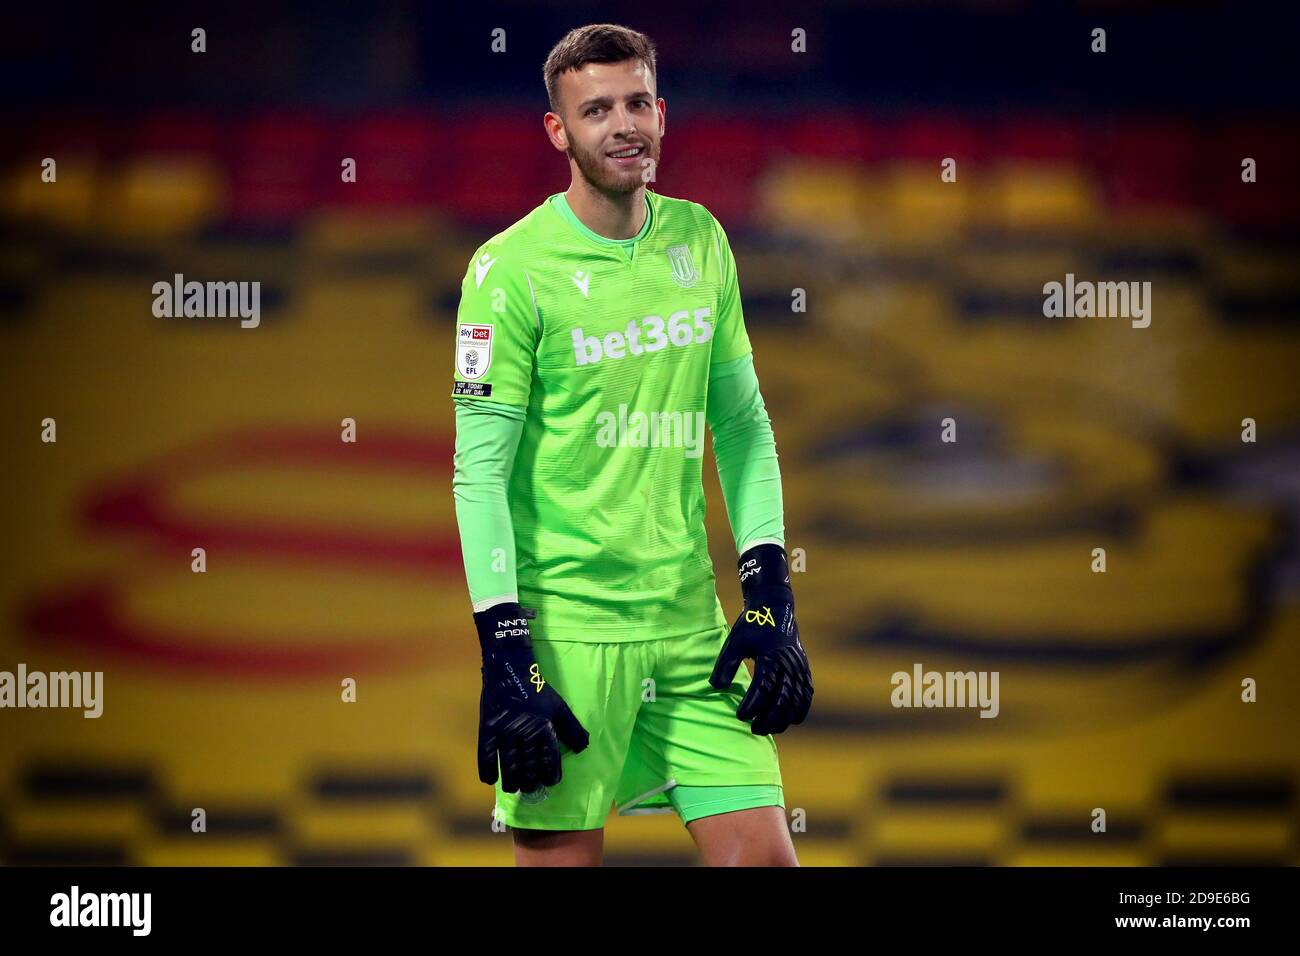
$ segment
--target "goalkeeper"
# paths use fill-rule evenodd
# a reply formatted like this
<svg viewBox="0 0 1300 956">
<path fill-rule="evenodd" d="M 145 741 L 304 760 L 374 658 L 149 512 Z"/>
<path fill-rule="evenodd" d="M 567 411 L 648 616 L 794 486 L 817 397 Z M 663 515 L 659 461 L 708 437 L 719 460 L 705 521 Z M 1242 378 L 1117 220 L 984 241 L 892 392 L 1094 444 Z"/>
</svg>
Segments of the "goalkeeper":
<svg viewBox="0 0 1300 956">
<path fill-rule="evenodd" d="M 551 143 L 569 157 L 573 183 L 477 249 L 464 278 L 456 327 L 454 499 L 473 613 L 483 658 L 478 737 L 479 779 L 496 787 L 496 814 L 513 829 L 516 859 L 522 865 L 599 864 L 608 813 L 677 812 L 708 864 L 795 865 L 774 735 L 805 719 L 814 691 L 799 633 L 784 546 L 782 494 L 774 438 L 756 377 L 731 250 L 723 227 L 702 205 L 649 191 L 644 171 L 657 165 L 666 107 L 655 95 L 654 44 L 634 30 L 603 24 L 573 30 L 552 50 L 545 72 L 552 108 L 545 121 Z M 718 600 L 704 525 L 701 448 L 707 422 L 737 553 L 744 607 L 730 627 Z"/>
</svg>

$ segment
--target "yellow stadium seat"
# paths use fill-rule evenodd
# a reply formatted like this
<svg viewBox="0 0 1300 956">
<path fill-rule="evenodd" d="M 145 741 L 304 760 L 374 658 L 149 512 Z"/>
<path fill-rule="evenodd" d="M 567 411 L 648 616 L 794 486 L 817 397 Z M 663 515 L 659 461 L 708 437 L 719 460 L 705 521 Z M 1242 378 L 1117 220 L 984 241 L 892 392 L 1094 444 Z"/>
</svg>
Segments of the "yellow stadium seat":
<svg viewBox="0 0 1300 956">
<path fill-rule="evenodd" d="M 141 238 L 157 238 L 193 234 L 221 216 L 225 203 L 225 186 L 224 175 L 217 164 L 209 160 L 196 158 L 151 158 L 132 160 L 105 184 L 99 224 L 104 231 L 112 235 Z"/>
<path fill-rule="evenodd" d="M 43 182 L 41 160 L 33 157 L 7 170 L 0 184 L 0 204 L 8 215 L 21 220 L 37 220 L 55 228 L 75 231 L 85 228 L 93 218 L 97 170 L 95 162 L 87 158 L 69 158 L 56 162 L 54 182 Z"/>
</svg>

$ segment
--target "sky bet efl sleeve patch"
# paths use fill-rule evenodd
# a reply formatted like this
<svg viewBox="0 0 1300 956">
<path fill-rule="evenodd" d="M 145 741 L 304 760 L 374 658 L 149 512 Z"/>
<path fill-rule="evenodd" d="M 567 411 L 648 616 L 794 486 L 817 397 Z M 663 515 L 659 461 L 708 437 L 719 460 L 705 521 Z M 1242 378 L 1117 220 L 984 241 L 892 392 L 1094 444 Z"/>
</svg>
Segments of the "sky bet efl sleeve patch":
<svg viewBox="0 0 1300 956">
<path fill-rule="evenodd" d="M 458 327 L 456 365 L 458 373 L 465 379 L 476 380 L 482 378 L 490 366 L 492 353 L 493 326 L 467 322 L 459 322 Z"/>
</svg>

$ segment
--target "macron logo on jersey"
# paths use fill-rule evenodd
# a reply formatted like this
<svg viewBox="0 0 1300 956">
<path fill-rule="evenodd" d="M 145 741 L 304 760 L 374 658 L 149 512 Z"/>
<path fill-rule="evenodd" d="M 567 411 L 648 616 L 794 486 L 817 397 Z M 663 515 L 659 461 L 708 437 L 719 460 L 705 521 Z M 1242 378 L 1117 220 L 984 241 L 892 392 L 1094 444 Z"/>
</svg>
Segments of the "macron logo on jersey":
<svg viewBox="0 0 1300 956">
<path fill-rule="evenodd" d="M 664 319 L 657 315 L 647 316 L 640 320 L 629 320 L 625 332 L 610 331 L 602 338 L 585 335 L 581 328 L 573 328 L 572 335 L 576 365 L 581 366 L 598 362 L 604 358 L 621 359 L 630 354 L 636 357 L 644 352 L 656 352 L 668 346 L 684 347 L 706 342 L 712 337 L 713 327 L 707 320 L 711 315 L 711 308 L 701 307 L 691 311 L 685 309 L 671 313 L 666 325 Z M 644 343 L 640 339 L 644 332 Z"/>
<path fill-rule="evenodd" d="M 481 288 L 483 282 L 492 266 L 498 260 L 495 258 L 491 258 L 488 253 L 484 253 L 479 259 L 475 261 L 475 267 L 476 287 Z"/>
<path fill-rule="evenodd" d="M 585 298 L 589 298 L 589 286 L 591 275 L 581 270 L 577 270 L 570 278 Z"/>
</svg>

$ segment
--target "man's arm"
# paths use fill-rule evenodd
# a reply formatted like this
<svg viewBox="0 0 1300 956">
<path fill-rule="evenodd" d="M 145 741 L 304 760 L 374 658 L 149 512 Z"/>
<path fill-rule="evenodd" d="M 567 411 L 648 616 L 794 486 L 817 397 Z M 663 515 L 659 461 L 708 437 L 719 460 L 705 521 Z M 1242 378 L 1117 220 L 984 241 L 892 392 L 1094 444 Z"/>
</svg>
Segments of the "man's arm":
<svg viewBox="0 0 1300 956">
<path fill-rule="evenodd" d="M 780 476 L 774 437 L 754 369 L 752 347 L 746 330 L 735 259 L 725 229 L 717 219 L 711 216 L 718 285 L 717 310 L 708 384 L 706 418 L 713 436 L 715 458 L 738 554 L 761 543 L 784 544 L 783 509 Z"/>
<path fill-rule="evenodd" d="M 718 259 L 721 275 L 717 332 L 709 379 L 706 417 L 713 435 L 718 472 L 739 557 L 738 570 L 744 606 L 723 645 L 709 681 L 717 690 L 730 687 L 744 658 L 755 660 L 753 679 L 737 710 L 738 719 L 748 722 L 754 735 L 777 734 L 804 720 L 810 708 L 814 690 L 809 662 L 801 643 L 784 544 L 783 503 L 775 440 L 754 370 L 751 346 L 745 329 L 734 260 L 724 231 L 715 219 Z"/>
<path fill-rule="evenodd" d="M 526 416 L 525 408 L 503 403 L 455 399 L 456 436 L 453 481 L 453 495 L 469 594 L 475 612 L 485 611 L 500 602 L 518 602 L 515 541 L 508 499 L 508 484 Z"/>
<path fill-rule="evenodd" d="M 534 356 L 541 325 L 527 274 L 499 244 L 490 243 L 477 252 L 464 277 L 456 328 L 455 373 L 452 388 L 456 409 L 456 448 L 453 472 L 453 492 L 467 579 L 483 661 L 477 754 L 479 779 L 493 785 L 499 778 L 505 792 L 529 792 L 558 783 L 562 776 L 561 743 L 575 753 L 588 746 L 588 735 L 559 694 L 541 674 L 535 658 L 527 616 L 518 601 L 515 542 L 508 496 L 509 481 L 527 414 Z"/>
<path fill-rule="evenodd" d="M 753 356 L 749 355 L 711 367 L 706 416 L 713 435 L 714 453 L 737 553 L 742 554 L 759 543 L 784 544 L 783 503 L 780 472 L 774 436 L 753 365 Z"/>
<path fill-rule="evenodd" d="M 475 612 L 484 611 L 497 603 L 517 601 L 515 540 L 506 491 L 530 400 L 532 371 L 540 324 L 527 275 L 514 252 L 497 241 L 490 241 L 477 249 L 463 277 L 457 317 L 453 382 L 456 428 L 453 491 L 470 599 Z"/>
</svg>

